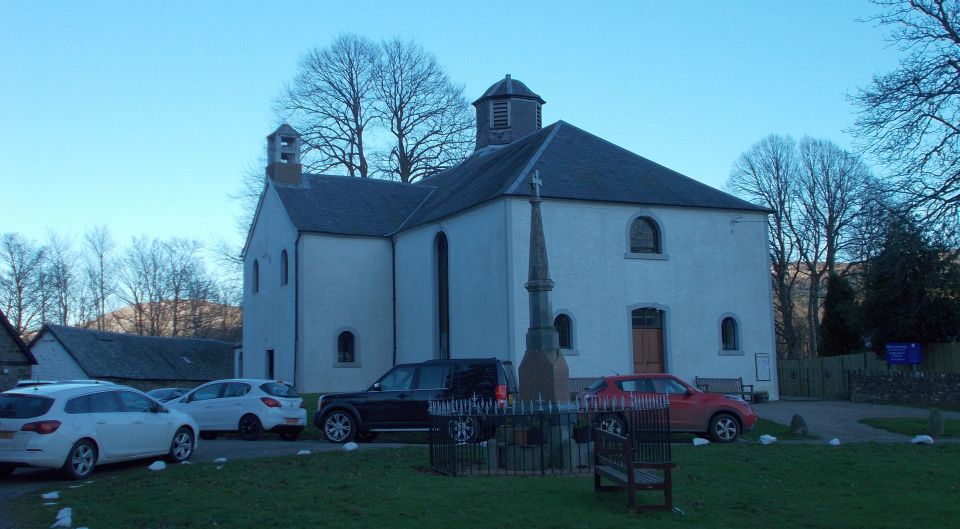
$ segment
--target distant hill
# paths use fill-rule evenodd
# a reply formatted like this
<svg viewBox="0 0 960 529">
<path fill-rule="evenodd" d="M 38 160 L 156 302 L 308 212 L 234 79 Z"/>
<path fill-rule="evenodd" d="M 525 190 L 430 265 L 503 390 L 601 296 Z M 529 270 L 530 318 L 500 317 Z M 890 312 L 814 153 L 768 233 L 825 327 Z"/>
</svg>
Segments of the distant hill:
<svg viewBox="0 0 960 529">
<path fill-rule="evenodd" d="M 77 327 L 99 329 L 114 332 L 158 336 L 174 336 L 213 339 L 238 343 L 241 339 L 242 309 L 237 306 L 210 302 L 205 300 L 182 300 L 176 305 L 171 301 L 126 306 L 106 314 L 101 322 L 93 319 Z"/>
</svg>

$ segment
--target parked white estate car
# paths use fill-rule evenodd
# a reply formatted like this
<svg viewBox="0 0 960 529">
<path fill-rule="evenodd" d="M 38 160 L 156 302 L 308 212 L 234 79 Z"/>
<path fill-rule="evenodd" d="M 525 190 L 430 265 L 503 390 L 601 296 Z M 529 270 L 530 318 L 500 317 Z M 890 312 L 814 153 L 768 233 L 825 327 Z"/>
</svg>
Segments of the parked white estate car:
<svg viewBox="0 0 960 529">
<path fill-rule="evenodd" d="M 198 387 L 179 399 L 167 402 L 166 406 L 188 413 L 199 424 L 201 438 L 212 439 L 220 432 L 239 432 L 244 440 L 258 440 L 264 431 L 279 433 L 282 439 L 292 441 L 297 439 L 306 425 L 306 412 L 303 401 L 293 386 L 280 381 L 257 379 L 230 379 L 213 381 Z"/>
<path fill-rule="evenodd" d="M 17 466 L 27 466 L 60 469 L 71 479 L 84 479 L 93 471 L 95 465 L 165 455 L 172 462 L 181 462 L 190 458 L 196 446 L 197 424 L 188 414 L 168 409 L 143 393 L 127 386 L 111 384 L 51 384 L 10 390 L 0 394 L 0 478 L 9 475 Z"/>
</svg>

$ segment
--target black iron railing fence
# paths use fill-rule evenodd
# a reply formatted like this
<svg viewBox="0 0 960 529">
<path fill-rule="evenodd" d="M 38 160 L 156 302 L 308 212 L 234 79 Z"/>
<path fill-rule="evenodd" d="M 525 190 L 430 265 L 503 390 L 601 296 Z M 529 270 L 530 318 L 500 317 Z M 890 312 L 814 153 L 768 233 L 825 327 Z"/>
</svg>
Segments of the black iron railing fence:
<svg viewBox="0 0 960 529">
<path fill-rule="evenodd" d="M 654 463 L 671 461 L 669 403 L 665 395 L 643 396 L 627 399 L 590 399 L 561 404 L 543 401 L 523 402 L 503 407 L 494 402 L 481 400 L 437 401 L 430 403 L 430 463 L 432 471 L 448 475 L 574 474 L 592 471 L 594 460 L 594 427 L 624 435 L 630 435 L 635 445 L 635 460 Z"/>
</svg>

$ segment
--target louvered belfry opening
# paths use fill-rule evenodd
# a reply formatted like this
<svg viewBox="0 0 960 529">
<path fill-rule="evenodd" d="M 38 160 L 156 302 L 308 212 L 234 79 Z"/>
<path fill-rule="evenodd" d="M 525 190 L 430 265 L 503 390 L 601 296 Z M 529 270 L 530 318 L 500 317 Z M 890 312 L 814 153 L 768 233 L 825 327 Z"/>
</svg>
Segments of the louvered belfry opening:
<svg viewBox="0 0 960 529">
<path fill-rule="evenodd" d="M 542 128 L 542 106 L 545 102 L 522 82 L 515 80 L 508 74 L 505 78 L 495 83 L 478 99 L 473 103 L 476 109 L 476 124 L 477 128 L 476 149 L 482 149 L 489 146 L 508 145 Z"/>
</svg>

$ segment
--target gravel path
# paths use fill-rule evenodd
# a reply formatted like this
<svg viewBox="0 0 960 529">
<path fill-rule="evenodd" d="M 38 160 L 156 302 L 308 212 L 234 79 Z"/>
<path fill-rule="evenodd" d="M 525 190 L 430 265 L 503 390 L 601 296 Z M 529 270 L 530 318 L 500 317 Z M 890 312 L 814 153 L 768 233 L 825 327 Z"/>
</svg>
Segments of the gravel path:
<svg viewBox="0 0 960 529">
<path fill-rule="evenodd" d="M 928 410 L 917 408 L 875 404 L 855 403 L 844 401 L 795 401 L 781 400 L 771 403 L 753 405 L 759 417 L 783 424 L 789 425 L 794 414 L 798 414 L 805 420 L 811 433 L 820 436 L 823 441 L 838 437 L 842 443 L 855 442 L 909 442 L 912 436 L 897 434 L 858 423 L 859 419 L 885 417 L 909 417 L 926 418 L 929 414 Z M 960 412 L 942 412 L 945 418 L 960 419 Z"/>
</svg>

